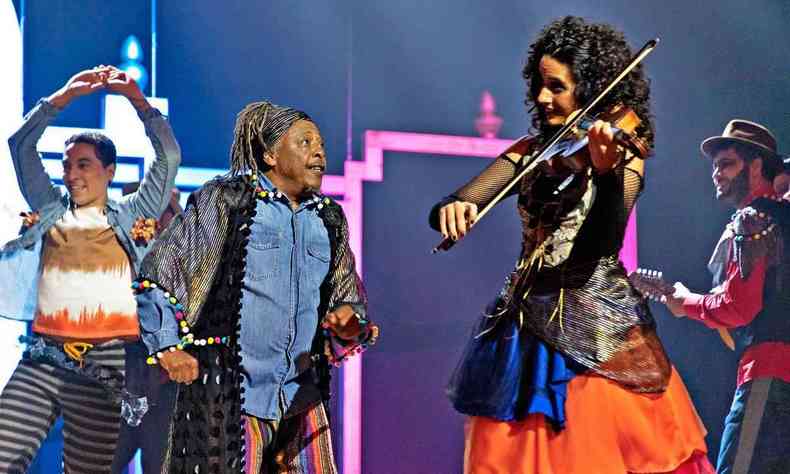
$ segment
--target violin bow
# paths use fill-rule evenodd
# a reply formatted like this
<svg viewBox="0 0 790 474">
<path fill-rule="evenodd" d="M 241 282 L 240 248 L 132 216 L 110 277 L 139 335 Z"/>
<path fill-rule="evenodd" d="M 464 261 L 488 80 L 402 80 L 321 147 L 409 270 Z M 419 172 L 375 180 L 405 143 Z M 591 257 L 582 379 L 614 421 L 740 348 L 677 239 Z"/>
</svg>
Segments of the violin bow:
<svg viewBox="0 0 790 474">
<path fill-rule="evenodd" d="M 544 160 L 544 155 L 578 125 L 581 120 L 620 82 L 648 55 L 656 48 L 660 40 L 656 38 L 647 42 L 637 53 L 626 67 L 599 93 L 594 97 L 559 130 L 555 133 L 549 141 L 545 143 L 528 158 L 529 163 L 525 165 L 521 169 L 478 214 L 474 226 L 497 204 L 502 200 L 518 182 Z M 431 250 L 433 254 L 442 251 L 447 251 L 454 246 L 457 241 L 447 237 Z"/>
</svg>

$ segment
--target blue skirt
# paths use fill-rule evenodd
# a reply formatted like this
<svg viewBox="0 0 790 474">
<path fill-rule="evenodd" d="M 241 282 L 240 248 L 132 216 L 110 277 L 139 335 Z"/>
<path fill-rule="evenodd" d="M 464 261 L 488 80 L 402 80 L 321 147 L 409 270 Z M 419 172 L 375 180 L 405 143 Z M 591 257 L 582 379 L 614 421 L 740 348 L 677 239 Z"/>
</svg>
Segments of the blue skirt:
<svg viewBox="0 0 790 474">
<path fill-rule="evenodd" d="M 485 315 L 476 327 L 459 364 L 453 374 L 447 389 L 448 395 L 457 411 L 470 416 L 483 416 L 505 421 L 521 420 L 533 413 L 542 413 L 555 428 L 560 429 L 566 424 L 564 407 L 567 394 L 567 384 L 573 377 L 586 369 L 518 326 L 518 321 L 506 316 L 494 318 Z"/>
</svg>

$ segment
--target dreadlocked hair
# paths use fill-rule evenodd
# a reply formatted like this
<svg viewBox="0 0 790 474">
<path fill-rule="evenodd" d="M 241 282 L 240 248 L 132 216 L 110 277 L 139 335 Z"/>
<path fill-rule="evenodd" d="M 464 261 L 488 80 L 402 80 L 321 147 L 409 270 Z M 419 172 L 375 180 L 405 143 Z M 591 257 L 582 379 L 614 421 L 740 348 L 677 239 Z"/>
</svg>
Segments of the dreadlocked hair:
<svg viewBox="0 0 790 474">
<path fill-rule="evenodd" d="M 260 132 L 267 120 L 272 104 L 269 102 L 264 101 L 251 103 L 244 107 L 237 117 L 234 129 L 234 138 L 230 153 L 230 170 L 232 175 L 238 175 L 248 172 L 256 173 L 267 171 L 269 167 L 262 159 L 264 154 L 268 149 Z"/>
<path fill-rule="evenodd" d="M 531 45 L 522 74 L 528 89 L 525 104 L 529 106 L 537 105 L 537 99 L 542 87 L 539 64 L 542 57 L 548 55 L 569 67 L 576 85 L 574 93 L 577 104 L 584 105 L 605 87 L 631 61 L 632 53 L 622 33 L 605 24 L 588 23 L 580 17 L 567 16 L 549 24 L 539 35 L 536 41 Z M 649 102 L 650 88 L 649 80 L 645 76 L 642 65 L 637 65 L 591 112 L 595 114 L 609 110 L 617 104 L 622 104 L 632 109 L 643 121 L 635 132 L 653 148 L 654 132 Z M 539 106 L 534 108 L 531 125 L 545 136 L 550 135 L 550 128 Z"/>
<path fill-rule="evenodd" d="M 267 172 L 270 168 L 263 159 L 265 152 L 273 152 L 276 145 L 280 139 L 295 122 L 299 120 L 313 121 L 305 112 L 289 107 L 282 107 L 267 101 L 249 103 L 238 115 L 234 132 L 234 141 L 231 148 L 231 175 L 237 175 L 249 172 L 254 173 Z"/>
</svg>

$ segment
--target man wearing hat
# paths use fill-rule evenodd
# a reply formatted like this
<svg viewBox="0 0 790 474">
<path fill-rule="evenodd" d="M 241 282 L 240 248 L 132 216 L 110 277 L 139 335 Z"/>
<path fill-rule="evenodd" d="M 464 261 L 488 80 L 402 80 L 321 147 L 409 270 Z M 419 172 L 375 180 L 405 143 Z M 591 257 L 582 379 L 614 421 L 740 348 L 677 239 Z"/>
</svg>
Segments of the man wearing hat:
<svg viewBox="0 0 790 474">
<path fill-rule="evenodd" d="M 735 395 L 724 426 L 717 466 L 717 473 L 790 473 L 790 203 L 781 199 L 772 186 L 775 176 L 782 171 L 783 163 L 776 151 L 776 141 L 771 132 L 762 125 L 744 120 L 731 120 L 721 135 L 705 139 L 701 145 L 702 154 L 712 160 L 716 197 L 736 209 L 713 253 L 708 266 L 713 274 L 715 287 L 706 294 L 693 293 L 680 282 L 675 283 L 675 293 L 666 298 L 666 305 L 675 316 L 697 320 L 709 327 L 732 329 L 739 358 Z"/>
<path fill-rule="evenodd" d="M 245 107 L 237 117 L 229 175 L 214 179 L 190 196 L 186 210 L 172 221 L 141 266 L 140 277 L 135 283 L 143 339 L 150 352 L 148 363 L 162 368 L 179 387 L 171 425 L 164 472 L 215 473 L 336 473 L 325 402 L 329 396 L 329 367 L 373 343 L 379 330 L 366 319 L 366 298 L 349 245 L 347 222 L 340 206 L 319 192 L 327 161 L 321 135 L 315 123 L 302 111 L 258 101 Z"/>
</svg>

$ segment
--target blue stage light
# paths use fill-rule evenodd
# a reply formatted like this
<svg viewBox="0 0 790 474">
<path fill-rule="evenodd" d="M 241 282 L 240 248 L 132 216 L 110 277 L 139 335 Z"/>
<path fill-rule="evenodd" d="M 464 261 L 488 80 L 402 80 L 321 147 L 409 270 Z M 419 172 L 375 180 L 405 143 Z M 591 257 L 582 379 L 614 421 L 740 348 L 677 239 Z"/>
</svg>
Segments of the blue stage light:
<svg viewBox="0 0 790 474">
<path fill-rule="evenodd" d="M 147 84 L 148 78 L 148 74 L 146 70 L 142 64 L 134 62 L 125 62 L 120 65 L 120 69 L 127 73 L 131 77 L 137 82 L 141 90 L 145 90 Z"/>
<path fill-rule="evenodd" d="M 132 77 L 138 84 L 143 91 L 147 85 L 148 77 L 148 72 L 142 63 L 143 53 L 142 47 L 136 36 L 130 34 L 123 43 L 121 50 L 121 63 L 120 68 Z"/>
<path fill-rule="evenodd" d="M 137 62 L 142 61 L 143 53 L 141 45 L 139 41 L 135 35 L 131 35 L 127 37 L 122 46 L 121 53 L 121 60 L 124 62 L 128 61 Z"/>
</svg>

